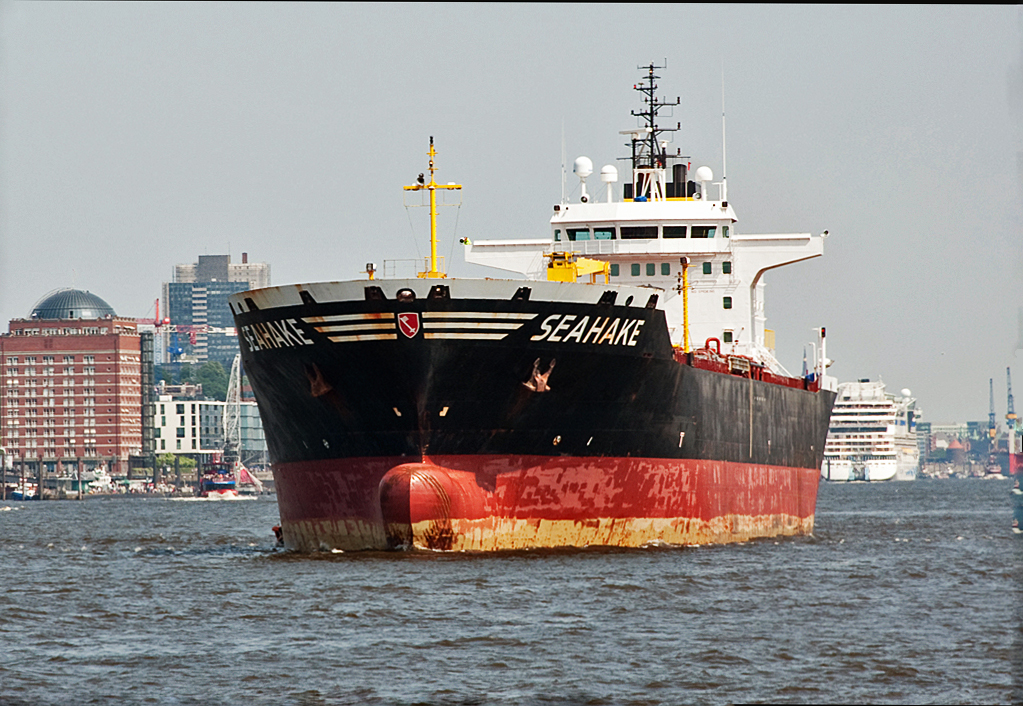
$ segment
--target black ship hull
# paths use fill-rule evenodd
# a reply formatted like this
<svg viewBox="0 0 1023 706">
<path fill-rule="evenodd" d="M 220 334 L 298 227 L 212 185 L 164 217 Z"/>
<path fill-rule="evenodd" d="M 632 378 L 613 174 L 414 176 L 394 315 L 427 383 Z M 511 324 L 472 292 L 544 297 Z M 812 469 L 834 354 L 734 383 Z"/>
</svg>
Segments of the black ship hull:
<svg viewBox="0 0 1023 706">
<path fill-rule="evenodd" d="M 727 356 L 685 357 L 670 345 L 664 314 L 649 291 L 576 284 L 453 281 L 441 287 L 415 280 L 377 283 L 339 283 L 259 290 L 232 298 L 245 369 L 258 400 L 275 475 L 286 545 L 298 548 L 380 548 L 401 544 L 456 549 L 498 549 L 525 546 L 720 542 L 811 531 L 833 393 L 814 389 L 802 380 L 757 378 L 755 370 L 729 370 Z"/>
</svg>

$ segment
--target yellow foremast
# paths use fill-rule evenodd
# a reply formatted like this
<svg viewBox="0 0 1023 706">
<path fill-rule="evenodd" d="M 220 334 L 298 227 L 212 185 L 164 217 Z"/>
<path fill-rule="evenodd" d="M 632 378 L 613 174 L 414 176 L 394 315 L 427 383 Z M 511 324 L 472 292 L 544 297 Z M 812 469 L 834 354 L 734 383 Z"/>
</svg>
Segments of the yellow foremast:
<svg viewBox="0 0 1023 706">
<path fill-rule="evenodd" d="M 461 190 L 462 185 L 452 183 L 446 184 L 436 184 L 434 177 L 435 170 L 434 159 L 436 153 L 432 135 L 430 139 L 429 160 L 430 183 L 425 183 L 421 174 L 417 184 L 402 188 L 407 191 L 429 190 L 430 204 L 431 241 L 430 271 L 417 273 L 420 278 L 446 278 L 446 274 L 438 269 L 437 246 L 437 214 L 436 189 Z"/>
</svg>

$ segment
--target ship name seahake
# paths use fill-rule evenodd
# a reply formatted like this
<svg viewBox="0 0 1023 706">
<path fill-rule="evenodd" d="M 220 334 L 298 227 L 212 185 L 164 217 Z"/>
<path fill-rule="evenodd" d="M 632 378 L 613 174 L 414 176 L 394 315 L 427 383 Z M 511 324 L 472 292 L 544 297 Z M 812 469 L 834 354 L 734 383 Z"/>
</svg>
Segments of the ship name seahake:
<svg viewBox="0 0 1023 706">
<path fill-rule="evenodd" d="M 646 322 L 641 319 L 623 319 L 619 317 L 597 317 L 584 316 L 580 317 L 570 314 L 551 314 L 541 324 L 541 333 L 531 337 L 531 341 L 564 342 L 636 346 L 642 325 Z"/>
<path fill-rule="evenodd" d="M 313 341 L 309 340 L 298 327 L 296 319 L 285 319 L 276 321 L 270 321 L 241 326 L 240 330 L 250 349 L 254 351 L 308 345 L 312 345 Z"/>
</svg>

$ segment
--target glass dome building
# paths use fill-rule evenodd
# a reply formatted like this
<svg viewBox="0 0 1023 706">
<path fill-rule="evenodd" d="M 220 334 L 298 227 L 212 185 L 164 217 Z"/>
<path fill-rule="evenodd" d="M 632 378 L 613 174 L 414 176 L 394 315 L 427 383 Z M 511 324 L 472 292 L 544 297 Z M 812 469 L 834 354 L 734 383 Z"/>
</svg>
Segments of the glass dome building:
<svg viewBox="0 0 1023 706">
<path fill-rule="evenodd" d="M 100 297 L 87 291 L 68 288 L 63 288 L 51 292 L 46 295 L 34 306 L 30 315 L 31 319 L 51 320 L 84 319 L 97 319 L 116 315 L 112 307 Z"/>
</svg>

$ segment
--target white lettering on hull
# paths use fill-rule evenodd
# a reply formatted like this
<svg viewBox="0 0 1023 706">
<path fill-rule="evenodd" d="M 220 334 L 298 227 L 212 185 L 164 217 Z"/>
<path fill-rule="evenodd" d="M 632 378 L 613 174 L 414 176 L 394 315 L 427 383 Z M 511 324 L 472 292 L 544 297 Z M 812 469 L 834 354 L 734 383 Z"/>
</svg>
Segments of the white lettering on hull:
<svg viewBox="0 0 1023 706">
<path fill-rule="evenodd" d="M 592 324 L 590 316 L 584 316 L 580 319 L 577 315 L 565 314 L 552 314 L 544 319 L 540 325 L 541 332 L 531 337 L 532 341 L 588 343 L 627 346 L 636 346 L 645 320 L 639 319 L 624 319 L 620 317 L 593 317 Z"/>
<path fill-rule="evenodd" d="M 284 319 L 240 326 L 239 330 L 243 339 L 250 350 L 255 351 L 301 346 L 312 345 L 313 341 L 309 340 L 298 326 L 296 319 Z"/>
</svg>

